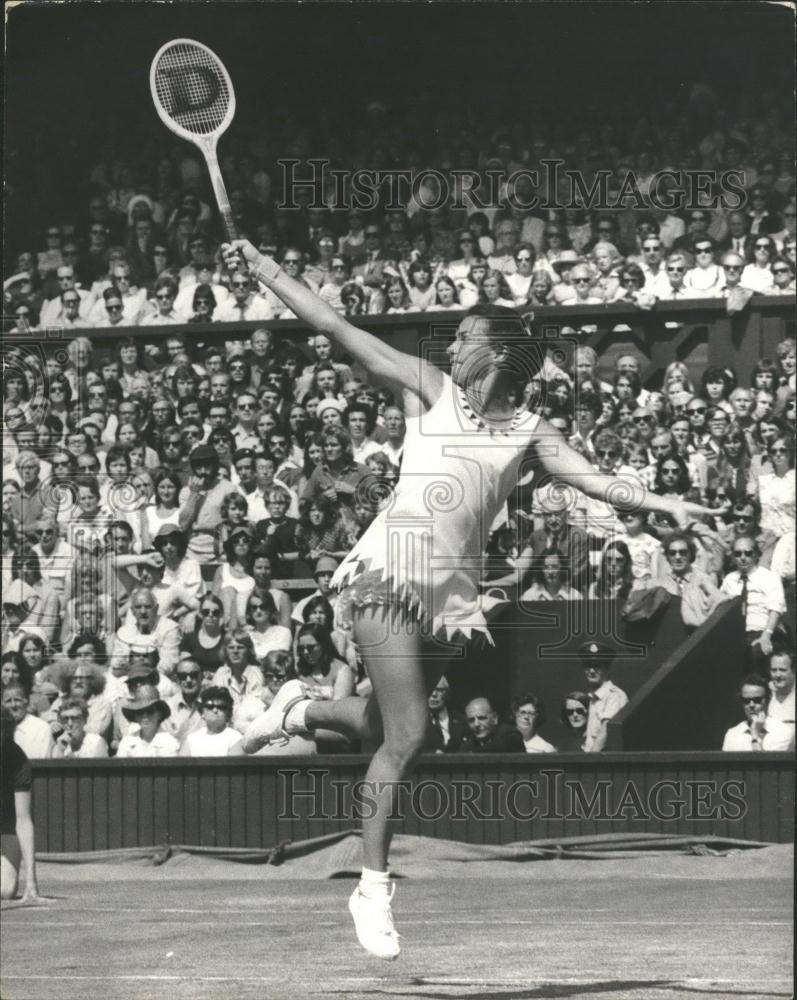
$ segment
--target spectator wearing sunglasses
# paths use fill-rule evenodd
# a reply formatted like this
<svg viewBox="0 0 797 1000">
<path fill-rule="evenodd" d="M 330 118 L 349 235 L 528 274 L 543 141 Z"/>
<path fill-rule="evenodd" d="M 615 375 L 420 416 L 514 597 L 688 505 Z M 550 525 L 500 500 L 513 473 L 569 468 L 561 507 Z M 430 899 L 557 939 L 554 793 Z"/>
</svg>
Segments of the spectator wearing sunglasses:
<svg viewBox="0 0 797 1000">
<path fill-rule="evenodd" d="M 750 666 L 766 669 L 767 658 L 772 652 L 775 638 L 782 639 L 781 621 L 786 611 L 785 598 L 782 581 L 776 574 L 760 565 L 761 551 L 757 541 L 751 537 L 743 536 L 734 539 L 731 550 L 731 557 L 735 568 L 724 577 L 721 586 L 722 592 L 732 597 L 740 597 L 745 624 L 747 647 L 747 661 Z"/>
<path fill-rule="evenodd" d="M 202 725 L 188 734 L 182 742 L 180 753 L 184 756 L 193 757 L 214 757 L 239 755 L 243 754 L 242 743 L 242 735 L 230 726 L 233 714 L 233 700 L 228 688 L 217 686 L 210 686 L 200 693 L 199 703 Z"/>
<path fill-rule="evenodd" d="M 175 310 L 175 303 L 177 292 L 177 285 L 171 277 L 166 276 L 158 279 L 155 286 L 154 295 L 155 310 L 142 318 L 139 325 L 144 326 L 159 326 L 176 324 L 184 321 L 183 317 Z"/>
<path fill-rule="evenodd" d="M 688 261 L 686 255 L 680 251 L 669 255 L 666 260 L 664 279 L 654 283 L 656 297 L 663 301 L 668 301 L 695 298 L 694 294 L 686 287 L 685 280 L 688 267 Z"/>
<path fill-rule="evenodd" d="M 222 641 L 225 635 L 224 622 L 224 608 L 221 599 L 209 593 L 202 596 L 198 610 L 194 629 L 183 637 L 180 646 L 180 660 L 176 673 L 180 671 L 183 659 L 187 657 L 198 665 L 200 672 L 216 671 L 224 664 Z"/>
<path fill-rule="evenodd" d="M 341 314 L 345 312 L 345 308 L 341 298 L 341 289 L 352 279 L 352 268 L 351 261 L 344 255 L 334 253 L 329 263 L 329 271 L 325 281 L 319 292 L 319 296 L 334 309 Z M 384 301 L 383 296 L 377 296 L 375 300 Z"/>
<path fill-rule="evenodd" d="M 766 716 L 771 695 L 767 682 L 762 675 L 753 673 L 744 677 L 738 689 L 738 699 L 744 714 L 743 721 L 727 730 L 723 741 L 722 750 L 731 752 L 770 751 L 788 751 L 794 748 L 794 730 L 784 723 Z"/>
<path fill-rule="evenodd" d="M 232 295 L 227 301 L 217 306 L 213 316 L 214 322 L 238 322 L 261 321 L 273 318 L 274 314 L 272 308 L 266 299 L 255 291 L 250 276 L 239 269 L 232 276 L 231 283 Z"/>
<path fill-rule="evenodd" d="M 685 285 L 693 294 L 693 298 L 710 298 L 717 297 L 724 282 L 724 272 L 715 262 L 715 248 L 713 242 L 708 236 L 694 241 L 695 265 L 686 273 Z"/>
<path fill-rule="evenodd" d="M 768 293 L 771 295 L 787 295 L 794 296 L 797 292 L 797 286 L 795 283 L 795 267 L 793 263 L 784 257 L 776 257 L 772 263 L 773 286 Z"/>
<path fill-rule="evenodd" d="M 756 293 L 763 294 L 770 294 L 774 284 L 774 280 L 772 272 L 772 263 L 777 256 L 777 248 L 772 238 L 766 235 L 757 234 L 753 243 L 753 260 L 747 264 L 742 273 L 741 284 Z"/>
</svg>

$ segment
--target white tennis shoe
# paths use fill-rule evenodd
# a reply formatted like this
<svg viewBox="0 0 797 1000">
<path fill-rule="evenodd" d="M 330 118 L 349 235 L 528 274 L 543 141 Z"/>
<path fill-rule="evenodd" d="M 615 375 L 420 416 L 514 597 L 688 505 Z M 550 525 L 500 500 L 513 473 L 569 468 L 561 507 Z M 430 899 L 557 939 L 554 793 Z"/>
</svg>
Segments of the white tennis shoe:
<svg viewBox="0 0 797 1000">
<path fill-rule="evenodd" d="M 395 960 L 400 953 L 399 935 L 394 926 L 391 908 L 391 901 L 396 888 L 393 882 L 389 893 L 380 894 L 375 898 L 365 897 L 357 886 L 349 900 L 349 908 L 352 915 L 358 940 L 364 949 L 374 956 L 386 960 Z"/>
<path fill-rule="evenodd" d="M 262 746 L 279 742 L 287 743 L 291 736 L 296 735 L 299 731 L 297 727 L 286 728 L 287 715 L 293 707 L 302 701 L 307 700 L 304 686 L 297 678 L 286 682 L 278 691 L 266 712 L 256 720 L 258 737 Z"/>
</svg>

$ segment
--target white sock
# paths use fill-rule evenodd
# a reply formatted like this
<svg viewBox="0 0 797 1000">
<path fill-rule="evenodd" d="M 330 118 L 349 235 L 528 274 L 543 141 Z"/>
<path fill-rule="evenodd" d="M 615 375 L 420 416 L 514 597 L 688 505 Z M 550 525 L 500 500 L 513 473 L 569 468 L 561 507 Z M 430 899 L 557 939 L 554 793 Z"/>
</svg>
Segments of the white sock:
<svg viewBox="0 0 797 1000">
<path fill-rule="evenodd" d="M 390 888 L 390 876 L 388 871 L 381 872 L 368 869 L 363 866 L 359 887 L 361 893 L 368 898 L 377 898 L 382 895 L 387 895 Z"/>
<path fill-rule="evenodd" d="M 290 709 L 286 715 L 284 724 L 285 728 L 288 732 L 300 734 L 309 732 L 306 725 L 306 713 L 311 701 L 307 699 L 299 702 Z"/>
</svg>

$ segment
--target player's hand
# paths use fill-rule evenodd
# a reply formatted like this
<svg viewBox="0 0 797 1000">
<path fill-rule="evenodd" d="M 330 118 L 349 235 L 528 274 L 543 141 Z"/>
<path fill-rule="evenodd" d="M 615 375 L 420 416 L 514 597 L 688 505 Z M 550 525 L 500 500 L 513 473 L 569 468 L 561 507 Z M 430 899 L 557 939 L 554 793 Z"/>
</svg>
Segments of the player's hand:
<svg viewBox="0 0 797 1000">
<path fill-rule="evenodd" d="M 704 519 L 712 516 L 713 512 L 707 508 L 695 503 L 684 501 L 676 501 L 673 505 L 672 514 L 681 529 L 686 531 L 692 522 Z"/>
<path fill-rule="evenodd" d="M 260 256 L 259 251 L 249 240 L 240 239 L 232 241 L 232 243 L 223 243 L 221 247 L 221 254 L 226 266 L 231 270 L 236 270 L 243 262 L 247 265 L 251 265 L 255 264 Z"/>
</svg>

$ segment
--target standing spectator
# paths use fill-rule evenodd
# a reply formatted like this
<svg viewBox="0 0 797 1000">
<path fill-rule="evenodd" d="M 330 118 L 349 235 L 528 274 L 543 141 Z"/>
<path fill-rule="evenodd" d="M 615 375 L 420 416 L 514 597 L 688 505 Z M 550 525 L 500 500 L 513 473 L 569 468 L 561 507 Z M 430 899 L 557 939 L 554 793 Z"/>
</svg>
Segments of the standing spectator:
<svg viewBox="0 0 797 1000">
<path fill-rule="evenodd" d="M 615 657 L 615 651 L 604 643 L 588 642 L 581 646 L 578 651 L 583 663 L 589 699 L 589 712 L 583 749 L 587 752 L 601 752 L 605 747 L 608 735 L 608 722 L 629 702 L 625 692 L 609 680 L 609 672 Z"/>
<path fill-rule="evenodd" d="M 221 479 L 219 475 L 220 461 L 215 449 L 209 444 L 200 444 L 189 455 L 189 464 L 191 471 L 189 482 L 180 495 L 181 508 L 179 518 L 180 529 L 189 534 L 188 552 L 199 563 L 212 561 L 215 551 L 215 533 L 222 521 L 221 506 L 228 493 L 237 492 L 237 488 L 227 480 Z"/>
<path fill-rule="evenodd" d="M 470 731 L 462 740 L 461 751 L 467 753 L 526 753 L 523 738 L 514 725 L 500 722 L 499 717 L 488 698 L 479 697 L 472 700 L 466 705 L 465 714 L 468 727 Z"/>
<path fill-rule="evenodd" d="M 721 584 L 721 590 L 732 597 L 741 596 L 748 650 L 747 659 L 751 665 L 765 668 L 767 660 L 773 649 L 773 636 L 778 632 L 782 616 L 786 613 L 785 599 L 782 581 L 775 573 L 759 565 L 761 551 L 757 541 L 748 537 L 735 538 L 732 549 L 732 557 L 737 568 L 726 575 Z"/>
<path fill-rule="evenodd" d="M 723 751 L 738 752 L 759 751 L 788 751 L 794 749 L 794 730 L 784 723 L 768 716 L 767 711 L 770 700 L 770 693 L 766 680 L 758 674 L 747 674 L 739 685 L 738 696 L 745 716 L 744 720 L 726 732 L 722 747 Z"/>
<path fill-rule="evenodd" d="M 556 747 L 541 737 L 537 731 L 545 724 L 545 707 L 542 699 L 533 694 L 524 694 L 515 699 L 511 705 L 516 727 L 522 738 L 527 753 L 547 753 L 556 752 Z"/>
<path fill-rule="evenodd" d="M 450 685 L 444 674 L 429 694 L 428 703 L 430 715 L 424 752 L 457 752 L 468 731 L 467 721 L 463 713 L 449 707 Z"/>
</svg>

